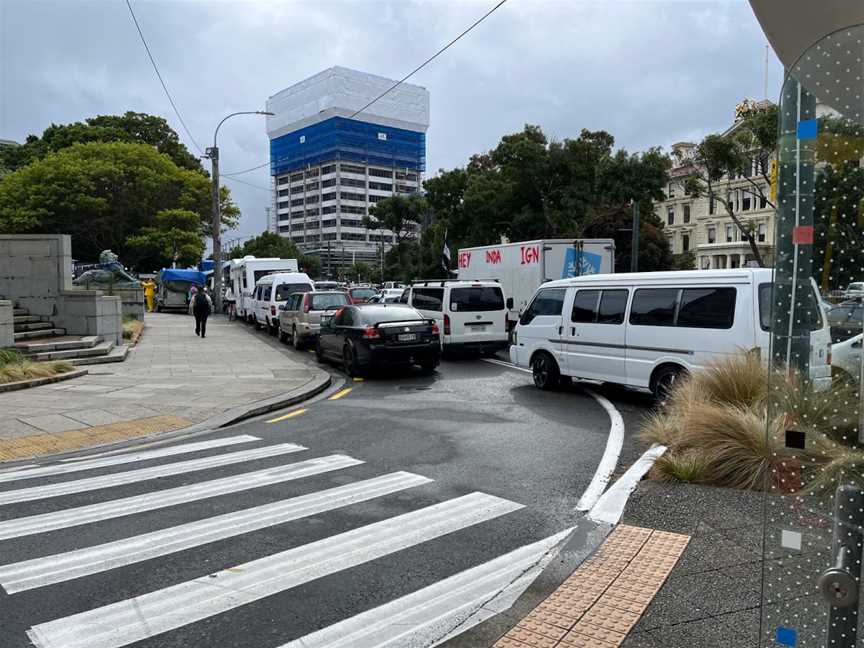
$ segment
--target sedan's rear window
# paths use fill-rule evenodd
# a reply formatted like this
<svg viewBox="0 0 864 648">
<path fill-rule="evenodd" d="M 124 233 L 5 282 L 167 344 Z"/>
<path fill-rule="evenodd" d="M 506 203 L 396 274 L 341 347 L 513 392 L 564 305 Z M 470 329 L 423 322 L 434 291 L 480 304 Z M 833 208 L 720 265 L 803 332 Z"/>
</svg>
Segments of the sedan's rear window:
<svg viewBox="0 0 864 648">
<path fill-rule="evenodd" d="M 452 288 L 450 298 L 450 307 L 452 311 L 463 312 L 480 312 L 504 310 L 505 306 L 503 294 L 501 288 L 496 286 L 483 287 Z"/>
<path fill-rule="evenodd" d="M 373 297 L 377 294 L 375 290 L 367 288 L 360 288 L 356 289 L 351 289 L 351 293 L 353 297 L 357 298 L 368 299 Z"/>
<path fill-rule="evenodd" d="M 287 283 L 283 284 L 279 284 L 276 288 L 276 292 L 275 301 L 286 301 L 291 294 L 299 292 L 311 292 L 312 288 L 311 284 L 305 283 Z M 270 297 L 265 297 L 266 299 Z"/>
<path fill-rule="evenodd" d="M 311 301 L 311 310 L 322 310 L 347 305 L 349 302 L 347 295 L 343 293 L 341 294 L 319 294 L 311 293 Z"/>
<path fill-rule="evenodd" d="M 374 324 L 383 322 L 387 322 L 411 320 L 422 320 L 426 319 L 419 312 L 414 309 L 409 307 L 391 306 L 386 307 L 362 308 L 358 309 L 362 315 L 364 323 L 369 324 Z"/>
</svg>

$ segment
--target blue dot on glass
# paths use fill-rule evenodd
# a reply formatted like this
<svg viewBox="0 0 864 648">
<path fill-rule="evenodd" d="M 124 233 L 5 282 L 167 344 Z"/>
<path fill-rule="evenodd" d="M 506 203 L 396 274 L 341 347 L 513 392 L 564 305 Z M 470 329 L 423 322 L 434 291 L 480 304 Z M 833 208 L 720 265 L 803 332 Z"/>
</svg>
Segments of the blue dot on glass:
<svg viewBox="0 0 864 648">
<path fill-rule="evenodd" d="M 780 626 L 776 630 L 776 640 L 778 644 L 786 646 L 797 646 L 797 633 L 794 629 Z"/>
<path fill-rule="evenodd" d="M 814 139 L 817 137 L 818 127 L 818 123 L 816 119 L 809 120 L 803 120 L 798 122 L 797 131 L 797 138 L 800 140 L 805 140 Z"/>
</svg>

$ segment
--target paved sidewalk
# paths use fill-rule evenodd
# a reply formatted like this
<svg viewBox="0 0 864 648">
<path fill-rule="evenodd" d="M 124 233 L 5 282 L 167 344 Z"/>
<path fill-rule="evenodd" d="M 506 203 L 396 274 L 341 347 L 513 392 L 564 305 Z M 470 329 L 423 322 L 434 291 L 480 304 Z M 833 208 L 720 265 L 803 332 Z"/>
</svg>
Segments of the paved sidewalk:
<svg viewBox="0 0 864 648">
<path fill-rule="evenodd" d="M 200 339 L 194 333 L 193 319 L 188 315 L 147 313 L 143 336 L 124 363 L 92 365 L 87 376 L 69 381 L 0 395 L 0 441 L 38 435 L 47 439 L 53 434 L 106 427 L 138 421 L 153 434 L 154 417 L 162 417 L 169 430 L 204 421 L 233 409 L 291 393 L 300 394 L 306 388 L 320 387 L 327 374 L 317 368 L 303 364 L 269 345 L 260 334 L 238 322 L 229 322 L 222 316 L 209 318 L 207 339 Z M 120 426 L 130 429 L 130 436 L 134 436 L 135 426 Z M 57 451 L 48 444 L 45 452 Z"/>
</svg>

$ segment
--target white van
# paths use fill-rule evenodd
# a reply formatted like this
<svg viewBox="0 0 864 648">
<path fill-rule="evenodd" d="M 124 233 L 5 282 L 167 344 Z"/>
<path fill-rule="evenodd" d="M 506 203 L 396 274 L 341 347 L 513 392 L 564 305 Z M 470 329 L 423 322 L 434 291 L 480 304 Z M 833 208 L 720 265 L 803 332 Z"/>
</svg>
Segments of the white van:
<svg viewBox="0 0 864 648">
<path fill-rule="evenodd" d="M 462 349 L 490 353 L 506 348 L 509 344 L 506 323 L 507 310 L 512 300 L 506 299 L 499 283 L 495 281 L 467 281 L 432 280 L 416 282 L 403 292 L 398 302 L 410 304 L 426 317 L 436 320 L 441 331 L 442 349 L 447 350 Z"/>
<path fill-rule="evenodd" d="M 257 258 L 251 254 L 239 259 L 233 259 L 228 267 L 230 282 L 236 301 L 236 309 L 237 317 L 252 323 L 256 321 L 253 302 L 256 295 L 255 287 L 259 279 L 266 275 L 277 272 L 298 272 L 298 263 L 296 259 L 265 258 Z M 226 286 L 230 283 L 224 282 Z"/>
<path fill-rule="evenodd" d="M 562 376 L 616 383 L 653 392 L 660 400 L 679 376 L 702 367 L 715 358 L 757 348 L 766 363 L 769 356 L 773 270 L 769 268 L 597 275 L 549 282 L 540 287 L 517 325 L 510 353 L 512 363 L 532 369 L 535 384 L 542 389 L 554 388 Z M 831 388 L 830 331 L 814 285 L 814 307 L 812 311 L 810 373 L 817 390 Z"/>
<path fill-rule="evenodd" d="M 252 305 L 256 329 L 264 326 L 270 333 L 275 334 L 278 328 L 278 318 L 279 306 L 285 303 L 290 295 L 297 292 L 313 292 L 313 283 L 306 273 L 292 272 L 281 272 L 264 276 L 256 282 Z"/>
</svg>

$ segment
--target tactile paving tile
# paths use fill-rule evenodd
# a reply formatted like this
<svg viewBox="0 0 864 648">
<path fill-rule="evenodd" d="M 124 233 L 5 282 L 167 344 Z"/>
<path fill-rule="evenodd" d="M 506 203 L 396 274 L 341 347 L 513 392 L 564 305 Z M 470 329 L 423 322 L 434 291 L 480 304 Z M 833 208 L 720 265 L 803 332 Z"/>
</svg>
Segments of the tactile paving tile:
<svg viewBox="0 0 864 648">
<path fill-rule="evenodd" d="M 689 542 L 690 536 L 623 525 L 615 529 L 600 548 L 539 605 L 495 644 L 495 648 L 618 648 L 663 584 Z"/>
</svg>

